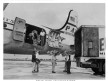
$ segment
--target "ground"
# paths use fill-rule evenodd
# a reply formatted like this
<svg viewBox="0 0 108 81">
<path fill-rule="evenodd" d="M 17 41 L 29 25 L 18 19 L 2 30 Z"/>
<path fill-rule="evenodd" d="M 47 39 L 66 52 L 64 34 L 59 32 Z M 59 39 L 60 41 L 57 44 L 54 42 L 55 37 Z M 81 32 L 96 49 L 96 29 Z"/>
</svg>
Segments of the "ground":
<svg viewBox="0 0 108 81">
<path fill-rule="evenodd" d="M 77 80 L 88 79 L 86 80 L 90 79 L 88 80 L 92 79 L 96 79 L 98 80 L 103 79 L 101 80 L 105 79 L 105 76 L 97 75 L 93 75 L 93 73 L 91 69 L 88 69 L 76 67 L 76 63 L 74 62 L 71 63 L 71 74 L 66 74 L 68 73 L 63 72 L 64 68 L 64 62 L 57 62 L 56 71 L 56 73 L 50 73 L 52 72 L 51 67 L 52 69 L 51 62 L 46 62 L 42 61 L 40 64 L 39 73 L 32 73 L 32 62 L 28 61 L 4 61 L 4 73 L 3 77 L 5 80 L 9 79 L 13 79 L 17 80 L 20 79 L 22 80 L 35 79 L 33 80 L 38 79 L 72 79 Z"/>
</svg>

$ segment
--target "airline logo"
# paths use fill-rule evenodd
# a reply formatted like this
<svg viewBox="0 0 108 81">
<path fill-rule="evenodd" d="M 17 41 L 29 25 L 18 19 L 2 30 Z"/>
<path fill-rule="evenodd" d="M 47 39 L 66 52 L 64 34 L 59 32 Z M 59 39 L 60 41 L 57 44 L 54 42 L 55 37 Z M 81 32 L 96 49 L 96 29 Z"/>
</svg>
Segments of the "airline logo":
<svg viewBox="0 0 108 81">
<path fill-rule="evenodd" d="M 71 35 L 75 35 L 74 34 L 77 29 L 77 28 L 69 24 L 68 23 L 65 27 L 65 29 L 64 33 Z"/>
<path fill-rule="evenodd" d="M 78 25 L 78 17 L 77 12 L 73 11 L 71 11 L 70 14 L 69 18 L 68 23 L 72 24 L 77 27 Z"/>
<path fill-rule="evenodd" d="M 65 28 L 64 26 L 63 30 L 66 34 L 73 35 L 74 35 L 75 31 L 77 30 L 78 22 L 78 16 L 76 12 L 71 10 L 69 13 L 68 20 L 66 23 Z"/>
</svg>

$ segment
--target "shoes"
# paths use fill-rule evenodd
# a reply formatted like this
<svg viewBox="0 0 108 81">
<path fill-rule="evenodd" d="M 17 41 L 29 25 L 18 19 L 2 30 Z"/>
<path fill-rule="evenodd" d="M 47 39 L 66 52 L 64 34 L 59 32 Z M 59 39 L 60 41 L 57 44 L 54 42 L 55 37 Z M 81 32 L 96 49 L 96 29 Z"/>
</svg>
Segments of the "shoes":
<svg viewBox="0 0 108 81">
<path fill-rule="evenodd" d="M 32 73 L 37 73 L 39 71 L 34 71 L 36 70 L 32 71 Z"/>
<path fill-rule="evenodd" d="M 35 73 L 35 71 L 32 71 L 32 73 Z"/>
<path fill-rule="evenodd" d="M 63 70 L 63 72 L 68 72 L 65 70 Z"/>
<path fill-rule="evenodd" d="M 71 72 L 67 72 L 67 74 L 71 74 Z"/>
<path fill-rule="evenodd" d="M 52 71 L 52 73 L 57 73 L 53 71 Z"/>
</svg>

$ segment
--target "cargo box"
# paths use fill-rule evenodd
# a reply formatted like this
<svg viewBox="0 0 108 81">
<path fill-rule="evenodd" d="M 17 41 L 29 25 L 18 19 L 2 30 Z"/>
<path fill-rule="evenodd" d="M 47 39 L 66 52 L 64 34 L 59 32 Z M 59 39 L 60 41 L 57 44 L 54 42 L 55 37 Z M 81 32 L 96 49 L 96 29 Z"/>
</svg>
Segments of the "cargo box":
<svg viewBox="0 0 108 81">
<path fill-rule="evenodd" d="M 105 45 L 104 44 L 105 43 L 102 44 L 100 40 L 101 40 L 100 37 L 104 39 L 105 35 L 105 31 L 104 27 L 100 26 L 102 27 L 93 25 L 86 25 L 88 26 L 84 25 L 80 27 L 75 33 L 75 57 L 99 57 L 100 53 L 101 50 L 101 45 L 104 45 L 103 47 L 102 47 L 103 49 Z M 104 49 L 103 50 L 104 52 Z"/>
</svg>

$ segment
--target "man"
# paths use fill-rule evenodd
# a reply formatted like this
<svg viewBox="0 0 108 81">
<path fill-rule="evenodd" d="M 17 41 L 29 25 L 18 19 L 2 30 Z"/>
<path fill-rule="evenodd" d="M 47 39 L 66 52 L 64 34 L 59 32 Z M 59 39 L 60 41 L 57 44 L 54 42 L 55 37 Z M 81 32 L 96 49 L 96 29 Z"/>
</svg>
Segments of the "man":
<svg viewBox="0 0 108 81">
<path fill-rule="evenodd" d="M 38 51 L 34 50 L 32 56 L 33 68 L 33 69 L 32 73 L 39 72 L 39 66 L 40 60 L 36 57 L 38 57 Z"/>
<path fill-rule="evenodd" d="M 45 38 L 45 33 L 43 29 L 42 30 L 40 34 L 41 42 L 41 46 L 45 45 L 44 44 Z"/>
<path fill-rule="evenodd" d="M 39 43 L 40 41 L 40 37 L 37 32 L 38 31 L 34 30 L 29 34 L 29 36 L 32 41 L 32 42 L 34 45 Z"/>
</svg>

